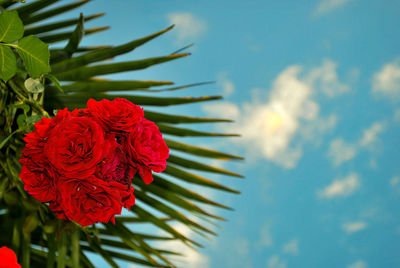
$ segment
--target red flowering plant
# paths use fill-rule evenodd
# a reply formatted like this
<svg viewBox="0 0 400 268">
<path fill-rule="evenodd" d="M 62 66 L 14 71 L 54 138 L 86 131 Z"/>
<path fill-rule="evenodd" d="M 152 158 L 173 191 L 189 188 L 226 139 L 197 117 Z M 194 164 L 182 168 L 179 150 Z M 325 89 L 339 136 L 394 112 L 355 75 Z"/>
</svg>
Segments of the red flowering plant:
<svg viewBox="0 0 400 268">
<path fill-rule="evenodd" d="M 0 268 L 21 268 L 21 266 L 17 261 L 17 257 L 15 253 L 10 249 L 4 246 L 0 248 Z"/>
<path fill-rule="evenodd" d="M 89 100 L 85 109 L 77 109 L 70 112 L 66 108 L 58 112 L 53 119 L 44 118 L 35 124 L 35 130 L 25 136 L 26 145 L 22 153 L 20 161 L 23 165 L 20 176 L 25 185 L 25 190 L 41 202 L 49 202 L 50 208 L 59 218 L 72 220 L 84 226 L 100 222 L 106 223 L 110 220 L 115 223 L 115 214 L 121 214 L 122 207 L 129 208 L 135 204 L 134 188 L 130 185 L 137 171 L 147 185 L 153 181 L 152 172 L 162 172 L 166 167 L 166 161 L 169 155 L 169 150 L 157 126 L 152 122 L 144 118 L 144 114 L 142 108 L 122 98 L 117 98 L 112 101 L 104 99 L 100 101 Z"/>
</svg>

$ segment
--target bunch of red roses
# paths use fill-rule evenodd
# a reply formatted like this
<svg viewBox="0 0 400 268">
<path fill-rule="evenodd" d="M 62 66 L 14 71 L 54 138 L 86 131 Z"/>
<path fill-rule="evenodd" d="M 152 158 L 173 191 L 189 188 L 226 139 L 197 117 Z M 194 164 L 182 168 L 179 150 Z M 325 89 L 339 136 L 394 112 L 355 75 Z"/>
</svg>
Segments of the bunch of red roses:
<svg viewBox="0 0 400 268">
<path fill-rule="evenodd" d="M 134 175 L 138 172 L 146 184 L 152 183 L 152 171 L 161 173 L 166 167 L 166 160 L 169 155 L 169 150 L 157 126 L 152 122 L 144 118 L 143 109 L 125 99 L 117 98 L 112 101 L 107 100 L 97 101 L 90 99 L 85 109 L 77 109 L 71 112 L 66 109 L 59 111 L 53 119 L 44 118 L 35 125 L 35 130 L 24 137 L 26 144 L 20 161 L 23 165 L 20 176 L 25 185 L 25 190 L 38 200 L 42 202 L 49 202 L 51 208 L 58 217 L 71 220 L 85 226 L 98 222 L 115 221 L 115 214 L 120 214 L 123 206 L 129 209 L 136 202 L 131 184 Z"/>
</svg>

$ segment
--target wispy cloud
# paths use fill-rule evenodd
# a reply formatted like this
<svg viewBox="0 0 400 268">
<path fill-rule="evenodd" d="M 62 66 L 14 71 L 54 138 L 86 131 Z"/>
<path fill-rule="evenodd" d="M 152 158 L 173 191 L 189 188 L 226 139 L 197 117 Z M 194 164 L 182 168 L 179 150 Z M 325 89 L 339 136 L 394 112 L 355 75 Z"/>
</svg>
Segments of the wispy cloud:
<svg viewBox="0 0 400 268">
<path fill-rule="evenodd" d="M 314 10 L 313 16 L 318 17 L 327 14 L 340 8 L 345 6 L 347 4 L 353 0 L 321 0 L 317 5 Z"/>
<path fill-rule="evenodd" d="M 171 13 L 167 15 L 168 20 L 170 24 L 175 24 L 174 32 L 177 36 L 176 42 L 181 45 L 190 42 L 196 41 L 200 38 L 206 33 L 207 29 L 207 24 L 204 20 L 199 18 L 188 12 L 178 12 L 176 13 Z"/>
<path fill-rule="evenodd" d="M 235 86 L 233 82 L 228 77 L 228 73 L 226 72 L 221 72 L 217 74 L 217 85 L 222 88 L 224 94 L 222 94 L 226 97 L 229 96 L 233 94 L 235 90 Z"/>
<path fill-rule="evenodd" d="M 273 240 L 271 232 L 271 225 L 268 221 L 267 223 L 264 223 L 260 230 L 259 236 L 259 240 L 257 241 L 255 246 L 259 249 L 261 249 L 265 247 L 271 247 L 273 244 Z"/>
<path fill-rule="evenodd" d="M 347 232 L 348 234 L 352 234 L 356 232 L 358 232 L 366 228 L 368 224 L 362 221 L 358 221 L 356 222 L 348 222 L 343 224 L 342 226 L 343 230 Z"/>
<path fill-rule="evenodd" d="M 349 196 L 352 194 L 360 187 L 361 183 L 359 177 L 356 173 L 352 173 L 347 176 L 341 179 L 337 179 L 323 189 L 317 191 L 317 195 L 321 198 L 330 199 L 338 197 L 344 197 Z"/>
<path fill-rule="evenodd" d="M 357 146 L 353 145 L 354 144 L 346 143 L 342 138 L 338 138 L 332 141 L 331 141 L 329 149 L 328 156 L 332 161 L 335 166 L 338 166 L 345 162 L 350 160 L 354 158 L 357 152 Z"/>
<path fill-rule="evenodd" d="M 253 89 L 253 97 L 251 101 L 244 103 L 242 107 L 230 102 L 203 105 L 203 110 L 209 114 L 216 116 L 224 116 L 233 118 L 237 123 L 229 126 L 221 127 L 223 130 L 242 134 L 241 140 L 231 140 L 246 150 L 249 158 L 265 158 L 285 168 L 294 168 L 303 153 L 303 145 L 308 142 L 315 142 L 327 131 L 332 129 L 336 123 L 336 116 L 320 117 L 320 107 L 315 97 L 319 91 L 333 97 L 348 91 L 346 85 L 346 90 L 336 89 L 338 93 L 332 93 L 336 85 L 345 85 L 338 82 L 338 77 L 333 62 L 329 60 L 324 60 L 322 65 L 305 72 L 303 67 L 299 65 L 293 65 L 288 67 L 279 74 L 273 82 L 268 95 L 266 89 Z"/>
<path fill-rule="evenodd" d="M 299 240 L 297 239 L 293 239 L 291 240 L 285 244 L 284 244 L 283 248 L 283 252 L 293 255 L 298 255 L 299 253 Z"/>
<path fill-rule="evenodd" d="M 267 268 L 286 268 L 287 266 L 287 265 L 286 261 L 282 260 L 278 255 L 272 255 L 267 261 Z"/>
<path fill-rule="evenodd" d="M 364 129 L 360 139 L 354 142 L 347 142 L 342 139 L 344 138 L 337 138 L 331 141 L 329 149 L 327 155 L 331 160 L 334 166 L 339 166 L 344 163 L 351 160 L 362 150 L 368 149 L 373 151 L 376 149 L 376 145 L 380 142 L 379 135 L 385 130 L 387 123 L 386 121 L 377 121 L 372 124 L 368 128 Z"/>
<path fill-rule="evenodd" d="M 365 147 L 372 145 L 377 142 L 378 138 L 378 135 L 384 131 L 386 123 L 382 121 L 380 122 L 376 122 L 372 124 L 369 128 L 364 130 L 363 135 L 360 141 L 360 146 Z"/>
<path fill-rule="evenodd" d="M 373 75 L 372 90 L 374 94 L 383 96 L 393 100 L 393 99 L 398 100 L 400 99 L 400 59 L 397 59 L 392 62 L 386 64 L 377 72 Z"/>
<path fill-rule="evenodd" d="M 347 266 L 347 268 L 367 268 L 368 266 L 366 262 L 362 260 L 359 260 Z"/>
</svg>

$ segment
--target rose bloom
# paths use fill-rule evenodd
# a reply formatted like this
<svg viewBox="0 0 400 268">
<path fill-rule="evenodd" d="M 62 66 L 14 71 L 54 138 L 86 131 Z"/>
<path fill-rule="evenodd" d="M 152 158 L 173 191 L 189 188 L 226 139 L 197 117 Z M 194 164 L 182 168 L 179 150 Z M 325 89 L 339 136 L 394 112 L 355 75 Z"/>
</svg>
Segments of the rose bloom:
<svg viewBox="0 0 400 268">
<path fill-rule="evenodd" d="M 45 151 L 49 160 L 61 175 L 72 178 L 84 178 L 93 174 L 97 165 L 109 152 L 111 146 L 112 140 L 106 140 L 104 131 L 100 125 L 91 118 L 81 117 L 74 117 L 70 116 L 55 126 L 50 137 L 45 147 Z"/>
<path fill-rule="evenodd" d="M 152 171 L 161 172 L 165 170 L 166 166 L 166 160 L 169 156 L 169 150 L 157 126 L 153 122 L 143 118 L 141 122 L 130 132 L 125 142 L 125 149 L 130 157 L 131 165 L 137 168 L 140 175 L 146 184 L 153 182 Z"/>
<path fill-rule="evenodd" d="M 63 197 L 61 201 L 63 209 L 67 218 L 72 219 L 83 226 L 87 226 L 99 222 L 104 222 L 106 223 L 111 220 L 115 224 L 115 214 L 121 214 L 123 204 L 128 207 L 134 204 L 133 187 L 131 191 L 127 191 L 125 186 L 116 182 L 106 182 L 95 177 L 96 176 L 92 176 L 85 179 L 61 179 L 58 186 L 60 193 Z"/>
<path fill-rule="evenodd" d="M 98 102 L 93 99 L 89 99 L 87 103 L 88 110 L 92 115 L 104 127 L 106 131 L 117 132 L 128 132 L 144 117 L 144 113 L 142 108 L 125 99 L 121 98 L 116 98 L 112 101 L 105 99 Z"/>
<path fill-rule="evenodd" d="M 21 266 L 17 261 L 17 257 L 15 253 L 10 249 L 4 246 L 0 248 L 0 268 L 21 268 Z"/>
</svg>

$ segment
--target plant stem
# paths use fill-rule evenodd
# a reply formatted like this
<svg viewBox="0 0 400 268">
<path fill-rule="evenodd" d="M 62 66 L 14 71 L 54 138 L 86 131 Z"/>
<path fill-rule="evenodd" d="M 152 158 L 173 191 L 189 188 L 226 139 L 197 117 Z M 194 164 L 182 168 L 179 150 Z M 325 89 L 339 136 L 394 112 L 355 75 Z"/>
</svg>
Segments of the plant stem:
<svg viewBox="0 0 400 268">
<path fill-rule="evenodd" d="M 23 237 L 22 246 L 22 267 L 27 268 L 31 267 L 30 266 L 30 254 L 31 238 L 30 234 L 24 233 L 23 232 L 22 239 Z"/>
<path fill-rule="evenodd" d="M 66 257 L 67 253 L 67 232 L 64 230 L 60 230 L 60 239 L 58 243 L 58 251 L 57 268 L 64 268 L 65 266 Z"/>
<path fill-rule="evenodd" d="M 71 251 L 72 267 L 77 268 L 81 267 L 80 266 L 79 260 L 80 258 L 80 243 L 79 245 L 80 239 L 80 230 L 75 225 L 71 238 Z"/>
<path fill-rule="evenodd" d="M 48 240 L 48 251 L 47 264 L 47 268 L 54 268 L 55 261 L 56 255 L 55 256 L 56 250 L 56 245 L 55 238 L 54 234 L 47 234 Z"/>
</svg>

